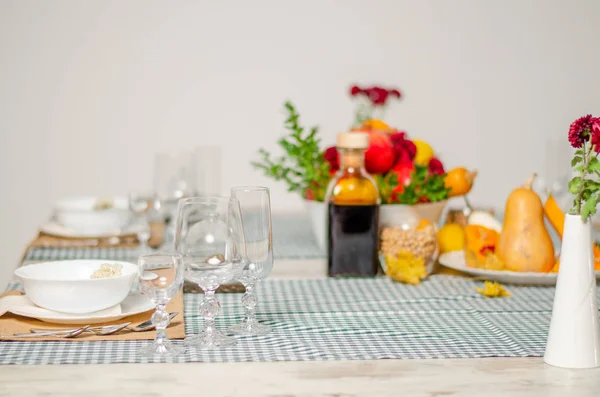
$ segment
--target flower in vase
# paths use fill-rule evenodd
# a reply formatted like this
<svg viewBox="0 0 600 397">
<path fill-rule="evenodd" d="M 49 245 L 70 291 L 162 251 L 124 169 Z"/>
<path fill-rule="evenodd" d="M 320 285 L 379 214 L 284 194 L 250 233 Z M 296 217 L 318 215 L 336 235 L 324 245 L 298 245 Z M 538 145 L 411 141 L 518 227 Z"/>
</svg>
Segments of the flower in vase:
<svg viewBox="0 0 600 397">
<path fill-rule="evenodd" d="M 574 148 L 580 148 L 583 144 L 591 130 L 592 124 L 594 118 L 589 114 L 574 121 L 570 126 L 568 134 L 568 139 L 571 144 Z"/>
<path fill-rule="evenodd" d="M 600 117 L 594 117 L 596 118 L 592 118 L 591 129 L 592 141 L 593 146 L 594 144 L 594 149 L 596 153 L 600 153 Z"/>
</svg>

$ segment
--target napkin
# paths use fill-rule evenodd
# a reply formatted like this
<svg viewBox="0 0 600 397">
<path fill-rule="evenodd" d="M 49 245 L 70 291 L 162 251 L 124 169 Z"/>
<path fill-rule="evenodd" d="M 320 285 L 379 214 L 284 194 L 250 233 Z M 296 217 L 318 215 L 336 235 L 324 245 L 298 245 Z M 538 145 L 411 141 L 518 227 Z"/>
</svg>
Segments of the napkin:
<svg viewBox="0 0 600 397">
<path fill-rule="evenodd" d="M 66 319 L 71 318 L 80 318 L 85 314 L 70 314 L 53 311 L 37 306 L 25 295 L 10 295 L 0 298 L 0 316 L 1 316 L 8 312 L 13 312 L 13 310 L 24 312 L 31 316 L 48 317 L 55 316 L 59 316 Z M 104 316 L 116 316 L 122 313 L 121 304 L 116 305 L 106 309 L 86 314 L 84 315 L 89 317 Z"/>
</svg>

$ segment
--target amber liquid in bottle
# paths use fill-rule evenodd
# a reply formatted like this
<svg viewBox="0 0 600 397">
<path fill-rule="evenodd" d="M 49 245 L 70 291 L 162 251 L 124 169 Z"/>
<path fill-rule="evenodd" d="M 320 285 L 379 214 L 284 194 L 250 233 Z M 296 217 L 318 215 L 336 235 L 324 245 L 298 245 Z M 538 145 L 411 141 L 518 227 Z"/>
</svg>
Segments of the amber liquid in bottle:
<svg viewBox="0 0 600 397">
<path fill-rule="evenodd" d="M 375 276 L 380 270 L 378 256 L 379 200 L 379 193 L 375 182 L 364 169 L 364 149 L 350 149 L 339 147 L 341 168 L 330 183 L 327 196 L 328 207 L 328 276 Z"/>
</svg>

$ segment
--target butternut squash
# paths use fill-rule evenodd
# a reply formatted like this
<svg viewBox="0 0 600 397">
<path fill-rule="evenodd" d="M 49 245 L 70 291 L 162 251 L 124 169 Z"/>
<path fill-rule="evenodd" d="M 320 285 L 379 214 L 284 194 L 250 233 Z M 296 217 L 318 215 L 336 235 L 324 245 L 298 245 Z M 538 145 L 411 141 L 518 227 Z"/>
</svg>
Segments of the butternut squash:
<svg viewBox="0 0 600 397">
<path fill-rule="evenodd" d="M 547 272 L 551 270 L 555 262 L 553 243 L 544 223 L 544 210 L 540 197 L 532 190 L 531 185 L 537 174 L 533 174 L 526 184 L 512 191 L 509 196 L 506 203 L 504 224 L 498 240 L 496 253 L 505 266 L 507 270 L 521 272 Z"/>
<path fill-rule="evenodd" d="M 562 239 L 565 219 L 565 214 L 559 206 L 554 197 L 548 191 L 548 197 L 544 205 L 544 212 L 549 222 L 556 231 L 560 238 Z"/>
</svg>

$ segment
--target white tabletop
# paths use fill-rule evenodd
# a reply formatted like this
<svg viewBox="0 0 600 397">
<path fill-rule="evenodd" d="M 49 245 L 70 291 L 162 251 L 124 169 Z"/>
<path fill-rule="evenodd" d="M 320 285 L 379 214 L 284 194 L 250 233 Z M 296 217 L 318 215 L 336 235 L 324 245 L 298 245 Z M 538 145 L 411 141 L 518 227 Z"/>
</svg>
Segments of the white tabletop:
<svg viewBox="0 0 600 397">
<path fill-rule="evenodd" d="M 559 396 L 579 397 L 600 395 L 600 370 L 566 370 L 546 366 L 541 358 L 497 358 L 491 359 L 332 361 L 229 363 L 75 365 L 5 366 L 0 367 L 0 396 L 44 396 L 56 394 L 63 396 L 84 395 L 88 397 L 103 396 L 178 396 L 192 393 L 207 396 L 238 396 L 301 397 L 305 396 L 350 397 L 369 396 L 378 397 L 395 396 L 426 397 L 457 396 L 542 396 L 546 397 Z M 322 260 L 277 261 L 272 274 L 272 278 L 324 278 L 326 263 Z"/>
</svg>

